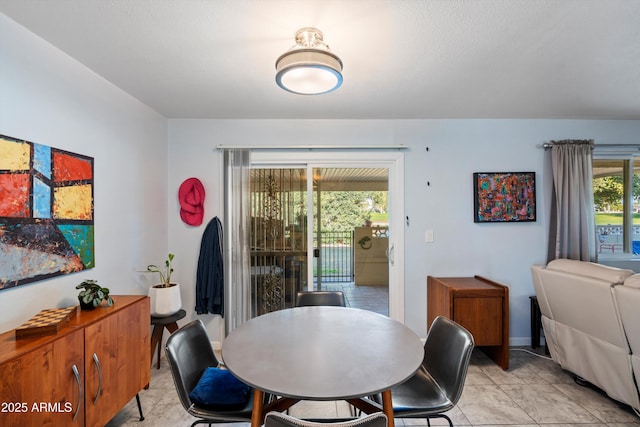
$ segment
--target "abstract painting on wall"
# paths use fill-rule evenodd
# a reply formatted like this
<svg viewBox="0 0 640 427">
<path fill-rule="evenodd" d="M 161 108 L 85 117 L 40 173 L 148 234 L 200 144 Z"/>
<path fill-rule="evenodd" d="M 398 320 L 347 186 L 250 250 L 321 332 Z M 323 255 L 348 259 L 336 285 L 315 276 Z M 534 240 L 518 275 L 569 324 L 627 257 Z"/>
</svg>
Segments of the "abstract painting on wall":
<svg viewBox="0 0 640 427">
<path fill-rule="evenodd" d="M 485 222 L 507 222 L 536 221 L 535 172 L 492 172 L 490 173 L 474 173 L 474 222 L 478 223 Z"/>
<path fill-rule="evenodd" d="M 14 287 L 39 280 L 92 268 L 95 266 L 94 242 L 94 159 L 90 157 L 11 137 L 0 135 L 0 290 Z"/>
</svg>

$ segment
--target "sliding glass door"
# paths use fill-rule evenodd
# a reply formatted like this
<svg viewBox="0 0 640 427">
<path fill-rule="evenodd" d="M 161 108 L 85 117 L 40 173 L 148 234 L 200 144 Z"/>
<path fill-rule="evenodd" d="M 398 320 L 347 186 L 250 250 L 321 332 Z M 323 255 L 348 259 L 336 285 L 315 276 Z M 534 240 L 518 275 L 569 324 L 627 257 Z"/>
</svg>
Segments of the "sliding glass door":
<svg viewBox="0 0 640 427">
<path fill-rule="evenodd" d="M 389 214 L 388 197 L 388 169 L 373 167 L 323 167 L 313 169 L 313 207 L 314 289 L 334 290 L 343 291 L 350 307 L 370 309 L 384 315 L 389 315 L 389 297 L 388 218 Z"/>
<path fill-rule="evenodd" d="M 252 168 L 251 173 L 250 196 L 250 206 L 251 216 L 249 237 L 250 242 L 252 313 L 253 317 L 292 306 L 295 299 L 296 292 L 307 288 L 307 197 L 306 168 Z"/>
<path fill-rule="evenodd" d="M 251 317 L 295 305 L 295 293 L 302 290 L 346 290 L 348 305 L 367 308 L 365 290 L 375 291 L 378 299 L 382 294 L 385 300 L 383 309 L 373 309 L 403 321 L 403 301 L 401 247 L 403 233 L 402 220 L 402 194 L 397 192 L 402 157 L 397 152 L 390 158 L 381 158 L 380 153 L 368 153 L 369 159 L 355 158 L 340 159 L 342 153 L 332 153 L 332 161 L 317 161 L 317 153 L 287 153 L 288 161 L 282 161 L 285 156 L 259 152 L 252 154 L 250 193 L 250 217 L 249 235 L 250 245 Z"/>
</svg>

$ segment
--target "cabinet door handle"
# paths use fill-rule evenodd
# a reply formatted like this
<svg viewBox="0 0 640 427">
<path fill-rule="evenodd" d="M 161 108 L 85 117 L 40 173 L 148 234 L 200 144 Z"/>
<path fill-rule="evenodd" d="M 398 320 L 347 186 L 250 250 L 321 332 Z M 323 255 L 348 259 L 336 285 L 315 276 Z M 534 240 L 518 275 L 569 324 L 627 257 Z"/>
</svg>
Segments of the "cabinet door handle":
<svg viewBox="0 0 640 427">
<path fill-rule="evenodd" d="M 98 357 L 96 353 L 94 353 L 93 356 L 93 360 L 98 372 L 98 376 L 99 380 L 98 389 L 93 403 L 96 404 L 101 395 L 102 387 L 102 371 L 100 363 Z"/>
<path fill-rule="evenodd" d="M 78 401 L 76 406 L 76 410 L 73 416 L 72 421 L 75 421 L 80 410 L 81 404 L 83 400 L 83 390 L 80 375 L 77 367 L 74 363 L 74 365 L 72 365 L 72 370 L 77 382 L 78 388 Z"/>
</svg>

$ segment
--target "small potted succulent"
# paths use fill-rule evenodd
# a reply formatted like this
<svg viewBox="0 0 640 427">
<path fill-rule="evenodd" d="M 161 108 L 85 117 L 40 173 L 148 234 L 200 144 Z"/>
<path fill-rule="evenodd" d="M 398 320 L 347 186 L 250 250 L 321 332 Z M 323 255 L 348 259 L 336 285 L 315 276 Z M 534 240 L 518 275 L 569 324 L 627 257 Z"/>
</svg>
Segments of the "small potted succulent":
<svg viewBox="0 0 640 427">
<path fill-rule="evenodd" d="M 172 315 L 176 313 L 182 308 L 180 288 L 179 284 L 171 282 L 171 274 L 173 273 L 172 262 L 175 254 L 169 253 L 163 267 L 152 265 L 147 265 L 147 272 L 158 273 L 160 281 L 160 283 L 154 285 L 149 288 L 150 306 L 151 316 L 164 317 Z"/>
<path fill-rule="evenodd" d="M 101 305 L 104 300 L 107 306 L 112 306 L 114 303 L 113 299 L 109 296 L 109 289 L 99 285 L 96 280 L 86 280 L 76 286 L 76 289 L 83 289 L 78 295 L 78 297 L 80 304 L 82 310 L 91 310 Z"/>
</svg>

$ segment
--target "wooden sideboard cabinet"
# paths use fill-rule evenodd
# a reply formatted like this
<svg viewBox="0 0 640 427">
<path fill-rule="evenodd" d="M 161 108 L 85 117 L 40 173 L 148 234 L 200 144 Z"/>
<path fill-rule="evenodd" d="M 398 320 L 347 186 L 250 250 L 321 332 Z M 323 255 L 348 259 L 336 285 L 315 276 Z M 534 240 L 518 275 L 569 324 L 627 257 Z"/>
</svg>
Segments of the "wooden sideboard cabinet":
<svg viewBox="0 0 640 427">
<path fill-rule="evenodd" d="M 149 299 L 145 296 L 113 296 L 115 303 L 112 307 L 101 307 L 91 311 L 77 310 L 68 324 L 55 335 L 34 338 L 15 340 L 15 330 L 0 334 L 0 405 L 0 426 L 103 426 L 143 388 L 150 382 L 150 328 Z"/>
<path fill-rule="evenodd" d="M 506 370 L 509 365 L 509 296 L 508 287 L 480 276 L 468 277 L 437 277 L 427 276 L 427 319 L 429 328 L 436 316 L 444 316 L 453 320 L 467 329 L 473 335 L 476 346 L 480 348 L 501 367 Z"/>
</svg>

